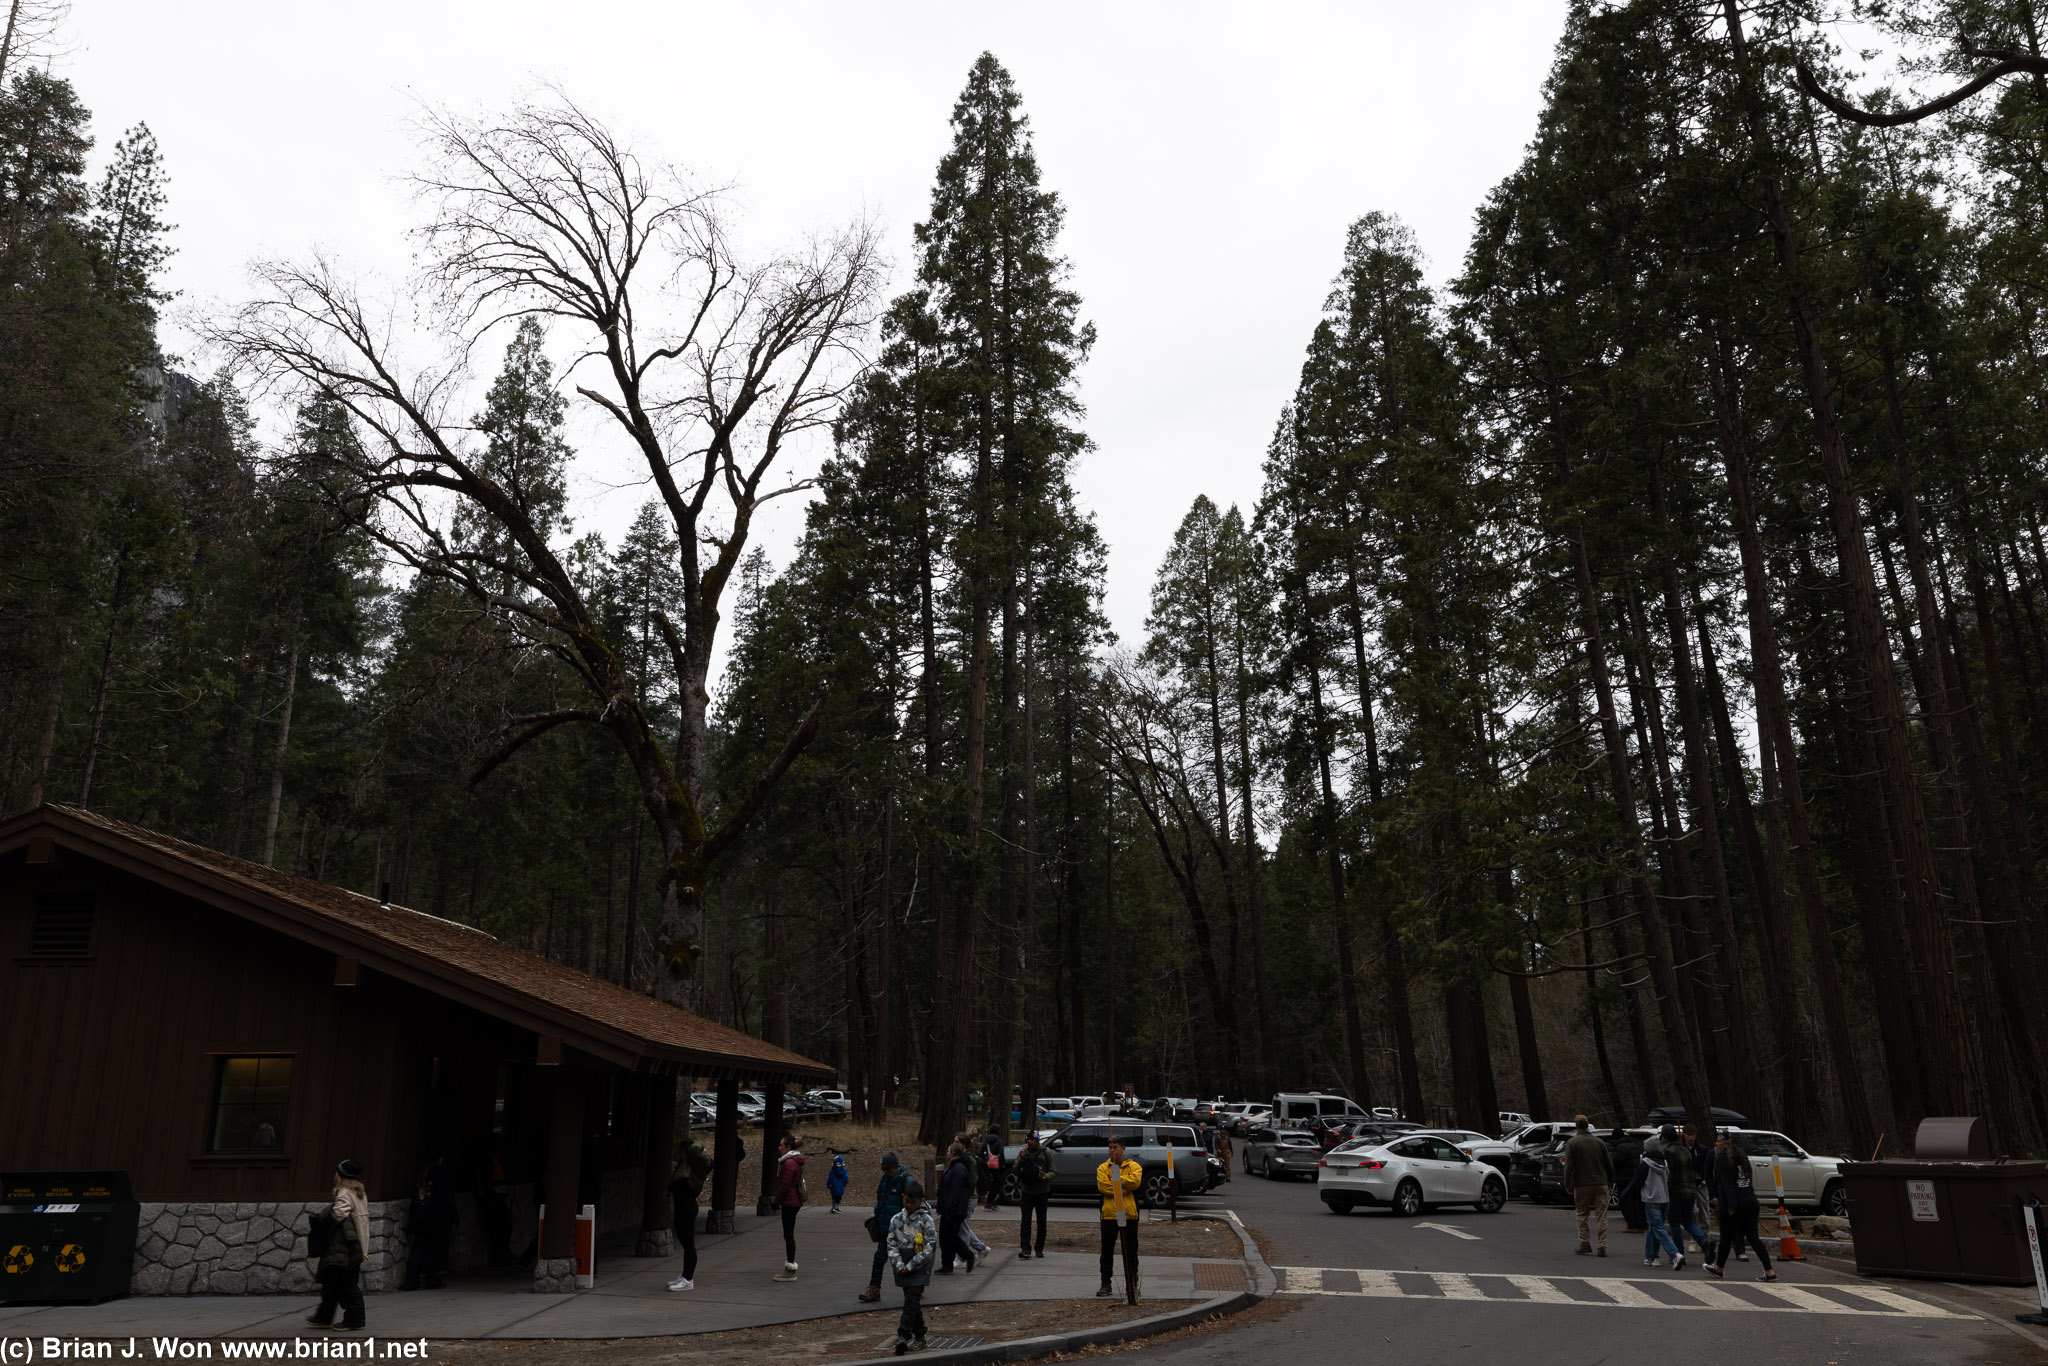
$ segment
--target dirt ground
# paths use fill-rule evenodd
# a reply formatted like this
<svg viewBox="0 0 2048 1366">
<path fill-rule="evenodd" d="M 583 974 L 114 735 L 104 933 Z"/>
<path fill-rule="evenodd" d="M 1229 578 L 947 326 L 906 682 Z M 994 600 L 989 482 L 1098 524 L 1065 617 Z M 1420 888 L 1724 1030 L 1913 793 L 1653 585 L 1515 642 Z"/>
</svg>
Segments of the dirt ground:
<svg viewBox="0 0 2048 1366">
<path fill-rule="evenodd" d="M 1219 1220 L 1186 1220 L 1176 1223 L 1147 1220 L 1139 1226 L 1139 1256 L 1242 1259 L 1244 1249 L 1234 1228 Z M 1095 1223 L 1049 1223 L 1047 1234 L 1048 1251 L 1099 1253 L 1101 1233 Z M 998 1257 L 1006 1255 L 1010 1241 L 997 1238 L 997 1231 L 1015 1228 L 1016 1212 L 1006 1207 L 1001 1215 L 977 1215 L 974 1230 L 995 1249 Z"/>
<path fill-rule="evenodd" d="M 788 1366 L 792 1363 L 825 1363 L 885 1355 L 884 1341 L 894 1334 L 899 1310 L 894 1308 L 723 1333 L 623 1340 L 471 1341 L 432 1342 L 427 1353 L 429 1362 L 479 1366 L 607 1366 L 688 1360 L 694 1366 Z M 1182 1309 L 1196 1300 L 1153 1300 L 1133 1307 L 1121 1301 L 1077 1300 L 1006 1302 L 929 1307 L 925 1318 L 932 1338 L 975 1336 L 1001 1342 L 1107 1325 Z"/>
</svg>

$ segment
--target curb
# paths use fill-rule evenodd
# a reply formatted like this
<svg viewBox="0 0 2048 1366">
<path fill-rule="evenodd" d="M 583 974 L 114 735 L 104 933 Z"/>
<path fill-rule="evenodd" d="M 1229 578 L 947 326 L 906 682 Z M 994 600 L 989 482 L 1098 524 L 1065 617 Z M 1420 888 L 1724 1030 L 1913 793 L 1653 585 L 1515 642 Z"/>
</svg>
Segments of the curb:
<svg viewBox="0 0 2048 1366">
<path fill-rule="evenodd" d="M 1235 1211 L 1223 1212 L 1240 1239 L 1252 1288 L 1233 1295 L 1213 1298 L 1174 1312 L 1071 1333 L 1047 1335 L 944 1352 L 915 1353 L 917 1366 L 980 1366 L 984 1363 L 1012 1362 L 1149 1337 L 1248 1309 L 1274 1294 L 1278 1281 Z M 830 1366 L 894 1366 L 901 1359 L 891 1355 L 834 1363 Z"/>
</svg>

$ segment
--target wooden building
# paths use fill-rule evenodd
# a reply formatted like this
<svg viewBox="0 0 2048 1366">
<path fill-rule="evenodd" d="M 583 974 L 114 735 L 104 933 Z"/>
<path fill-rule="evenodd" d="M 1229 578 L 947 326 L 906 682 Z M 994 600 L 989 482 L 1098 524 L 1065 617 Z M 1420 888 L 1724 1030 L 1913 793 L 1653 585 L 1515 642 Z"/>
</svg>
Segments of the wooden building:
<svg viewBox="0 0 2048 1366">
<path fill-rule="evenodd" d="M 404 1211 L 423 1165 L 437 1154 L 472 1215 L 459 1263 L 533 1252 L 532 1206 L 599 1205 L 600 1231 L 638 1228 L 638 1252 L 655 1256 L 671 1246 L 667 1197 L 679 1078 L 717 1081 L 720 1139 L 737 1138 L 737 1091 L 746 1081 L 777 1097 L 788 1082 L 831 1080 L 833 1069 L 449 921 L 202 848 L 76 808 L 48 804 L 0 822 L 0 1172 L 125 1169 L 145 1210 L 135 1283 L 142 1292 L 290 1289 L 303 1277 L 286 1244 L 304 1209 L 326 1202 L 336 1161 L 358 1159 L 389 1249 L 367 1269 L 374 1289 L 396 1282 Z M 712 1188 L 711 1223 L 729 1225 L 737 1193 L 736 1141 L 722 1141 Z M 557 1289 L 572 1226 L 549 1221 L 534 1284 Z M 205 1234 L 206 1258 L 176 1251 L 225 1210 L 246 1238 Z"/>
</svg>

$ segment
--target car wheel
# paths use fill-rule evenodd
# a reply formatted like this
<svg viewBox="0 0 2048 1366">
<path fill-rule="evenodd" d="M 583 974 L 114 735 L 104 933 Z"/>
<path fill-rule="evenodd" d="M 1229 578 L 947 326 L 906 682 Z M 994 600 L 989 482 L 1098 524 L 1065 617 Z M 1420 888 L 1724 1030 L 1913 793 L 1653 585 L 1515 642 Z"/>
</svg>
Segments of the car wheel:
<svg viewBox="0 0 2048 1366">
<path fill-rule="evenodd" d="M 1821 1210 L 1824 1215 L 1845 1219 L 1849 1213 L 1849 1206 L 1844 1183 L 1838 1180 L 1829 1182 L 1823 1192 L 1821 1203 Z"/>
<path fill-rule="evenodd" d="M 1498 1213 L 1507 1202 L 1507 1194 L 1503 1183 L 1493 1178 L 1488 1178 L 1483 1184 L 1481 1196 L 1476 1206 L 1482 1213 Z"/>
<path fill-rule="evenodd" d="M 1610 1211 L 1615 1211 L 1621 1208 L 1620 1188 L 1610 1184 L 1607 1204 Z"/>
<path fill-rule="evenodd" d="M 1424 1207 L 1421 1188 L 1413 1178 L 1403 1179 L 1396 1189 L 1391 1204 L 1392 1212 L 1399 1217 L 1413 1218 L 1421 1214 Z"/>
<path fill-rule="evenodd" d="M 1169 1202 L 1168 1175 L 1163 1171 L 1146 1174 L 1140 1190 L 1139 1199 L 1143 1207 L 1155 1209 L 1166 1208 Z"/>
<path fill-rule="evenodd" d="M 1014 1205 L 1022 1204 L 1021 1180 L 1017 1172 L 1012 1170 L 1003 1174 L 999 1191 L 999 1202 Z"/>
</svg>

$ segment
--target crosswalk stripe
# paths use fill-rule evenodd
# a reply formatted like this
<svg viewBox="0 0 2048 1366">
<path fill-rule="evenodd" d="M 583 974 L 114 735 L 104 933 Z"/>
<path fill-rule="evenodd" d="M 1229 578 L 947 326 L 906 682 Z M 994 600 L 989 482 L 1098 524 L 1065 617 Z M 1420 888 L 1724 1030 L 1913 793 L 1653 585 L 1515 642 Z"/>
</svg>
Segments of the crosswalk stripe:
<svg viewBox="0 0 2048 1366">
<path fill-rule="evenodd" d="M 1715 1285 L 1699 1282 L 1676 1280 L 1667 1283 L 1674 1289 L 1698 1301 L 1703 1307 L 1721 1309 L 1734 1309 L 1755 1308 L 1760 1307 Z"/>
<path fill-rule="evenodd" d="M 1796 1308 L 1811 1310 L 1835 1310 L 1840 1307 L 1839 1303 L 1825 1299 L 1801 1288 L 1775 1283 L 1760 1283 L 1755 1288 L 1763 1294 L 1782 1300 Z"/>
<path fill-rule="evenodd" d="M 1936 1307 L 1889 1290 L 1877 1287 L 1859 1285 L 1840 1287 L 1845 1293 L 1871 1300 L 1907 1315 L 1915 1317 L 1943 1317 L 1945 1312 Z"/>
<path fill-rule="evenodd" d="M 1808 1313 L 1889 1318 L 1960 1319 L 1969 1317 L 1883 1289 L 1864 1285 L 1825 1287 L 1855 1301 L 1839 1300 L 1803 1288 L 1772 1283 L 1743 1287 L 1767 1298 L 1757 1299 L 1714 1285 L 1683 1279 L 1627 1279 L 1607 1277 L 1554 1277 L 1498 1273 L 1410 1272 L 1411 1284 L 1404 1287 L 1392 1270 L 1282 1267 L 1274 1269 L 1283 1294 L 1508 1304 L 1533 1304 L 1673 1310 L 1725 1310 L 1770 1313 Z M 1489 1292 L 1488 1281 L 1520 1292 L 1522 1298 Z M 1644 1287 L 1657 1287 L 1682 1299 L 1661 1298 Z M 1566 1284 L 1580 1293 L 1568 1295 Z"/>
<path fill-rule="evenodd" d="M 1490 1298 L 1466 1274 L 1446 1272 L 1428 1273 L 1442 1291 L 1445 1298 L 1457 1300 L 1486 1300 Z"/>
<path fill-rule="evenodd" d="M 1574 1304 L 1579 1302 L 1566 1295 L 1546 1278 L 1526 1275 L 1510 1275 L 1503 1278 L 1510 1284 L 1521 1290 L 1529 1301 L 1540 1303 L 1563 1304 Z"/>
<path fill-rule="evenodd" d="M 1588 1279 L 1585 1283 L 1623 1307 L 1640 1308 L 1667 1308 L 1674 1307 L 1670 1302 L 1653 1297 L 1633 1283 L 1625 1280 L 1605 1278 Z"/>
</svg>

